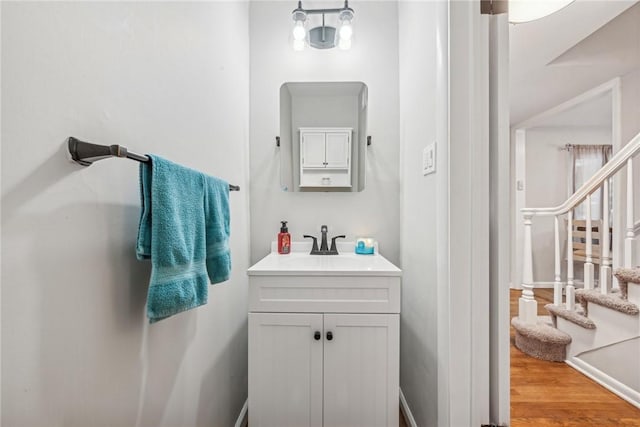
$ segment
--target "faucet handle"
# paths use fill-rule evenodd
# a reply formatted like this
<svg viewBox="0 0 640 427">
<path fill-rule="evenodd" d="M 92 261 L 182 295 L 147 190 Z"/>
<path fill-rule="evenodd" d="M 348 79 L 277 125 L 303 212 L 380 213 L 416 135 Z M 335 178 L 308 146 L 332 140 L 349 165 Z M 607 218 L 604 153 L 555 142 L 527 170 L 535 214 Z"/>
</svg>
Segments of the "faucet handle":
<svg viewBox="0 0 640 427">
<path fill-rule="evenodd" d="M 336 239 L 341 238 L 346 238 L 346 235 L 339 235 L 331 238 L 331 244 L 330 253 L 335 254 L 333 253 L 338 254 L 337 248 L 336 245 Z"/>
<path fill-rule="evenodd" d="M 322 225 L 321 228 L 321 233 L 325 233 L 329 230 L 328 229 L 327 225 Z"/>
<path fill-rule="evenodd" d="M 303 235 L 304 238 L 309 238 L 313 239 L 311 254 L 314 254 L 318 252 L 318 249 L 317 238 L 313 236 L 309 235 Z"/>
</svg>

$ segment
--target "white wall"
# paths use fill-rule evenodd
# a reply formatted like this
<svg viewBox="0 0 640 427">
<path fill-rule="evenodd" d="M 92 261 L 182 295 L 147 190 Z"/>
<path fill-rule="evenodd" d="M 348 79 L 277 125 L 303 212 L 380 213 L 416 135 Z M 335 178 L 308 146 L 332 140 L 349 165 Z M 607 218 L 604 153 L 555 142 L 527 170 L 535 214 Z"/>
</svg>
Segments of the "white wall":
<svg viewBox="0 0 640 427">
<path fill-rule="evenodd" d="M 358 236 L 373 236 L 379 241 L 381 253 L 395 263 L 399 262 L 399 221 L 398 38 L 397 1 L 367 2 L 350 2 L 350 6 L 355 10 L 353 47 L 347 51 L 333 49 L 325 51 L 310 49 L 296 53 L 289 44 L 293 3 L 276 1 L 250 3 L 251 55 L 251 151 L 251 259 L 253 263 L 268 254 L 270 242 L 276 238 L 281 220 L 288 220 L 293 241 L 303 240 L 302 234 L 319 235 L 321 224 L 328 224 L 330 235 L 347 234 L 347 240 L 353 240 Z M 367 84 L 369 96 L 368 115 L 368 134 L 372 135 L 373 143 L 367 150 L 366 182 L 364 191 L 357 193 L 293 193 L 280 191 L 279 152 L 275 144 L 275 136 L 279 134 L 279 91 L 282 83 L 291 81 L 361 81 Z M 326 2 L 304 2 L 305 8 L 326 7 Z"/>
<path fill-rule="evenodd" d="M 622 145 L 626 144 L 635 136 L 640 132 L 640 69 L 636 69 L 621 77 L 621 89 L 622 93 L 621 102 L 621 131 Z M 636 224 L 640 219 L 640 196 L 636 196 L 640 193 L 640 156 L 636 156 L 634 160 L 634 191 L 636 195 L 634 199 L 634 217 Z M 634 258 L 635 258 L 634 265 L 640 265 L 640 235 L 636 239 Z M 622 238 L 620 235 L 619 244 L 622 245 Z"/>
<path fill-rule="evenodd" d="M 559 205 L 567 199 L 567 186 L 570 175 L 568 169 L 569 165 L 567 161 L 569 155 L 566 150 L 561 150 L 566 144 L 583 145 L 600 145 L 612 143 L 611 128 L 597 127 L 540 127 L 526 130 L 525 164 L 526 176 L 524 184 L 525 200 L 525 207 L 550 207 Z M 555 255 L 554 244 L 554 217 L 538 217 L 533 219 L 532 232 L 532 239 L 534 258 L 534 281 L 553 282 L 554 278 L 554 259 Z M 564 222 L 560 223 L 560 236 L 566 236 L 566 228 Z M 577 277 L 582 277 L 580 268 L 576 263 L 575 272 Z M 566 247 L 561 245 L 562 260 L 565 260 Z M 562 277 L 566 277 L 566 262 L 563 262 Z M 523 226 L 521 220 L 516 226 Z"/>
<path fill-rule="evenodd" d="M 621 77 L 621 133 L 622 147 L 640 132 L 640 69 L 636 69 Z"/>
<path fill-rule="evenodd" d="M 231 426 L 246 399 L 246 300 L 248 256 L 248 149 L 249 73 L 248 4 L 239 3 L 6 3 L 2 3 L 2 424 L 11 427 L 100 426 Z M 70 135 L 105 144 L 120 143 L 138 152 L 153 152 L 242 186 L 242 192 L 231 193 L 233 274 L 229 281 L 210 288 L 210 304 L 149 326 L 145 317 L 145 302 L 150 269 L 148 263 L 135 260 L 134 247 L 139 214 L 138 165 L 131 160 L 107 159 L 85 169 L 66 161 L 64 141 Z"/>
<path fill-rule="evenodd" d="M 448 169 L 447 150 L 447 73 L 446 4 L 441 2 L 399 2 L 400 40 L 400 117 L 401 159 L 401 263 L 403 270 L 401 329 L 401 388 L 418 426 L 446 425 L 446 413 L 440 414 L 442 423 L 438 424 L 438 402 L 447 394 L 445 389 L 439 390 L 439 358 L 438 325 L 439 287 L 448 285 L 442 277 L 447 263 L 447 177 Z M 431 142 L 437 142 L 436 174 L 422 176 L 422 149 Z"/>
</svg>

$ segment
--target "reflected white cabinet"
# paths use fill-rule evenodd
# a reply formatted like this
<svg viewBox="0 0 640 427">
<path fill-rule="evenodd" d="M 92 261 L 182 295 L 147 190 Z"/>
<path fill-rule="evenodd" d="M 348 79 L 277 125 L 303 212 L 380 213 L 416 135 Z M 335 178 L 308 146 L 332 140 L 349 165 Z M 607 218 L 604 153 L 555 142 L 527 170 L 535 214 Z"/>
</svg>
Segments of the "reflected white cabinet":
<svg viewBox="0 0 640 427">
<path fill-rule="evenodd" d="M 249 426 L 254 427 L 390 427 L 398 424 L 399 314 L 291 313 L 249 313 Z"/>
<path fill-rule="evenodd" d="M 351 150 L 352 128 L 300 128 L 300 187 L 351 187 Z"/>
</svg>

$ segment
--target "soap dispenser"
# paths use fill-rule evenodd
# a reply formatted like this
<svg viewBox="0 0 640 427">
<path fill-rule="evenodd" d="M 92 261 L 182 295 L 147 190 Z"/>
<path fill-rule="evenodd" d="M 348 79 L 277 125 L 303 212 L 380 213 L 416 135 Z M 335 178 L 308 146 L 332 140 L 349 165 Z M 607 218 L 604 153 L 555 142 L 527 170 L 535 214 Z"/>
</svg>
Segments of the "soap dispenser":
<svg viewBox="0 0 640 427">
<path fill-rule="evenodd" d="M 290 235 L 288 232 L 287 221 L 281 221 L 282 226 L 278 235 L 278 254 L 289 254 L 291 247 L 291 240 Z"/>
</svg>

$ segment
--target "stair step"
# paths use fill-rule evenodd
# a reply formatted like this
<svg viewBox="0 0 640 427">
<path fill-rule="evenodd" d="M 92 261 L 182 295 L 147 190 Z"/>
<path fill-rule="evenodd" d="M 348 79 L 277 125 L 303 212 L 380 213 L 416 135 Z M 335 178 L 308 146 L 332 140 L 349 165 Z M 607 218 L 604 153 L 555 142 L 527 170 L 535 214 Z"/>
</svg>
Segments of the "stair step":
<svg viewBox="0 0 640 427">
<path fill-rule="evenodd" d="M 615 270 L 614 274 L 618 280 L 622 298 L 636 304 L 640 304 L 640 266 L 632 269 L 620 268 Z"/>
<path fill-rule="evenodd" d="M 556 317 L 560 317 L 581 327 L 587 329 L 596 329 L 595 323 L 584 315 L 575 311 L 569 310 L 561 306 L 557 306 L 553 304 L 548 304 L 544 307 L 551 315 L 554 327 L 558 325 L 557 324 Z"/>
<path fill-rule="evenodd" d="M 518 349 L 531 356 L 544 360 L 560 362 L 566 360 L 566 346 L 571 343 L 571 336 L 564 332 L 553 327 L 548 316 L 539 316 L 537 323 L 532 325 L 524 323 L 517 317 L 512 318 L 511 323 L 515 331 L 515 344 Z"/>
<path fill-rule="evenodd" d="M 614 275 L 617 277 L 620 282 L 624 282 L 626 283 L 630 282 L 640 284 L 640 267 L 635 268 L 630 268 L 632 269 L 624 268 L 619 268 L 614 271 Z"/>
<path fill-rule="evenodd" d="M 608 294 L 606 295 L 597 290 L 592 290 L 578 289 L 575 293 L 576 297 L 582 304 L 585 310 L 585 315 L 588 315 L 588 303 L 593 303 L 628 315 L 635 316 L 640 313 L 640 309 L 637 305 L 622 298 L 622 296 Z"/>
</svg>

